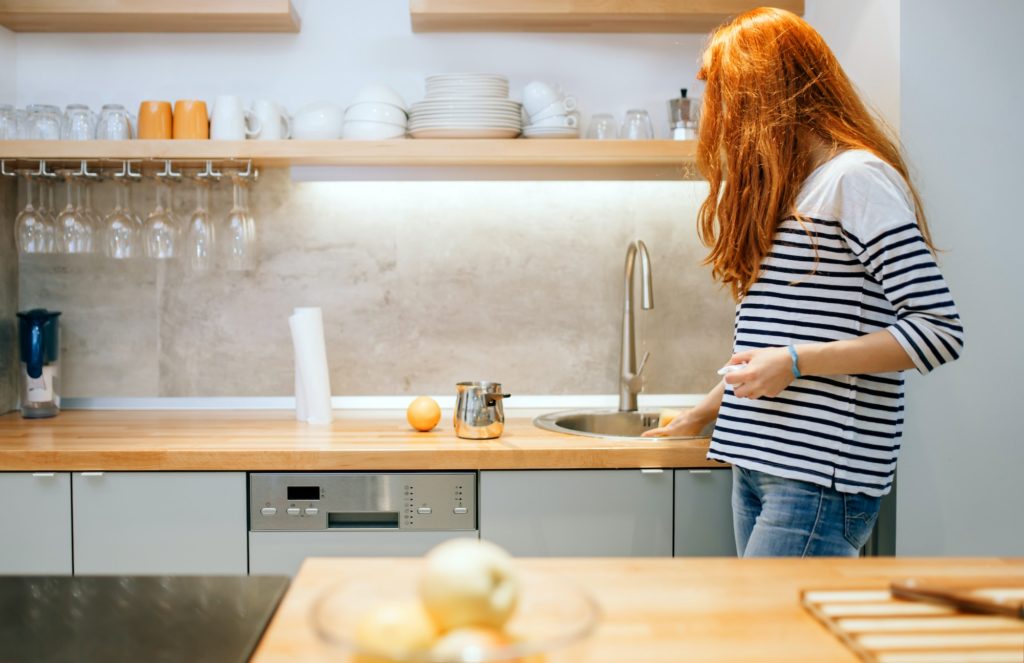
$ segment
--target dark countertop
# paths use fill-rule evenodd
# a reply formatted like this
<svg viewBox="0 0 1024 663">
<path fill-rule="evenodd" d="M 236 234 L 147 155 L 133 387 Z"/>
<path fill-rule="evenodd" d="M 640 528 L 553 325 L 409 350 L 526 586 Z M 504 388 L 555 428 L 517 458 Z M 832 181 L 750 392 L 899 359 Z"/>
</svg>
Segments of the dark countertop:
<svg viewBox="0 0 1024 663">
<path fill-rule="evenodd" d="M 247 662 L 290 581 L 286 578 L 266 576 L 220 576 L 198 577 L 181 576 L 109 577 L 26 577 L 0 576 L 0 661 L 7 663 L 73 662 L 80 663 L 125 661 L 211 663 Z"/>
</svg>

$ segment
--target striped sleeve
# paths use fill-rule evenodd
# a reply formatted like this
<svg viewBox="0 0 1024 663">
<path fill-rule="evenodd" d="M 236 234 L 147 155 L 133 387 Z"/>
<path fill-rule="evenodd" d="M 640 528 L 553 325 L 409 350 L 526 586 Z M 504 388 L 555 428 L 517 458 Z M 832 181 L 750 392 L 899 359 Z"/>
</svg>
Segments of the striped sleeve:
<svg viewBox="0 0 1024 663">
<path fill-rule="evenodd" d="M 918 226 L 910 196 L 901 176 L 885 164 L 866 165 L 845 175 L 842 184 L 843 232 L 852 251 L 868 273 L 881 287 L 896 314 L 897 320 L 888 330 L 900 344 L 922 374 L 958 358 L 964 345 L 964 332 L 952 295 Z"/>
</svg>

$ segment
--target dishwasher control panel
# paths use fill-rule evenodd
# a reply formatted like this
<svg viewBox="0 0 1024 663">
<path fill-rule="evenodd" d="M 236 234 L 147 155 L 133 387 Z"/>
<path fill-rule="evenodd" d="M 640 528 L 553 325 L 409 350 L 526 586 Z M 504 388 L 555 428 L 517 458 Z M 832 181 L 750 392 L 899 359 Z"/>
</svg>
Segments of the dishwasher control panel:
<svg viewBox="0 0 1024 663">
<path fill-rule="evenodd" d="M 455 531 L 476 529 L 477 476 L 475 472 L 439 473 L 251 473 L 249 477 L 250 531 Z"/>
</svg>

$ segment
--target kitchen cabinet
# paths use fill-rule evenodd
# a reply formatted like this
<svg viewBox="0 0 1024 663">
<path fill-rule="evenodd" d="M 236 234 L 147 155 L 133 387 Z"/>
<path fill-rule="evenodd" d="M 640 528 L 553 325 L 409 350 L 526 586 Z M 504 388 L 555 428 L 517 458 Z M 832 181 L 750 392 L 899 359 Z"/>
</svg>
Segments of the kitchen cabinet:
<svg viewBox="0 0 1024 663">
<path fill-rule="evenodd" d="M 0 574 L 70 575 L 72 571 L 71 508 L 71 481 L 69 473 L 53 472 L 11 472 L 0 474 L 0 563 Z"/>
<path fill-rule="evenodd" d="M 176 0 L 172 3 L 165 0 L 89 0 L 0 0 L 0 25 L 14 32 L 215 32 L 275 32 L 298 33 L 300 21 L 291 0 Z"/>
<path fill-rule="evenodd" d="M 732 479 L 732 469 L 680 469 L 675 471 L 674 514 L 674 555 L 678 557 L 685 556 L 736 556 L 736 550 L 731 503 Z"/>
<path fill-rule="evenodd" d="M 76 575 L 99 574 L 245 574 L 247 570 L 247 503 L 245 474 L 241 472 L 76 472 L 72 478 L 73 493 L 74 565 Z"/>
<path fill-rule="evenodd" d="M 672 470 L 481 471 L 479 491 L 479 524 L 481 538 L 495 542 L 518 556 L 672 556 L 673 476 Z"/>
<path fill-rule="evenodd" d="M 494 32 L 705 33 L 735 15 L 763 5 L 759 0 L 410 0 L 410 11 L 413 30 L 417 32 Z M 804 10 L 804 0 L 774 0 L 771 5 L 801 14 Z"/>
</svg>

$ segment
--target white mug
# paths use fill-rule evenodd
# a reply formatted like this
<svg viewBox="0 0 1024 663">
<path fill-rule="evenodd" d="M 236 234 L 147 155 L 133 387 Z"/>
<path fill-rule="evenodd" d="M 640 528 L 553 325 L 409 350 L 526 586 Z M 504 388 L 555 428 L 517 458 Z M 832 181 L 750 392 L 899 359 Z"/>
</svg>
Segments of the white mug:
<svg viewBox="0 0 1024 663">
<path fill-rule="evenodd" d="M 535 124 L 539 121 L 553 116 L 564 115 L 576 109 L 576 101 L 574 97 L 568 96 L 555 102 L 535 113 L 530 114 L 531 121 Z"/>
<path fill-rule="evenodd" d="M 579 121 L 577 115 L 553 115 L 540 120 L 533 121 L 530 126 L 539 127 L 564 127 L 573 128 L 577 127 Z"/>
<path fill-rule="evenodd" d="M 535 81 L 526 85 L 523 90 L 523 106 L 530 116 L 536 115 L 553 104 L 566 100 L 565 112 L 573 110 L 576 106 L 574 98 L 565 96 L 561 90 L 539 81 Z"/>
<path fill-rule="evenodd" d="M 260 140 L 277 140 L 290 138 L 292 133 L 291 119 L 283 107 L 273 101 L 267 100 L 258 100 L 253 103 L 252 112 L 259 121 L 260 129 L 251 137 Z"/>
<path fill-rule="evenodd" d="M 252 111 L 247 111 L 243 108 L 241 100 L 238 96 L 230 95 L 221 95 L 216 98 L 210 118 L 210 139 L 219 140 L 243 140 L 248 136 L 252 136 L 258 134 L 262 128 L 259 120 Z"/>
</svg>

